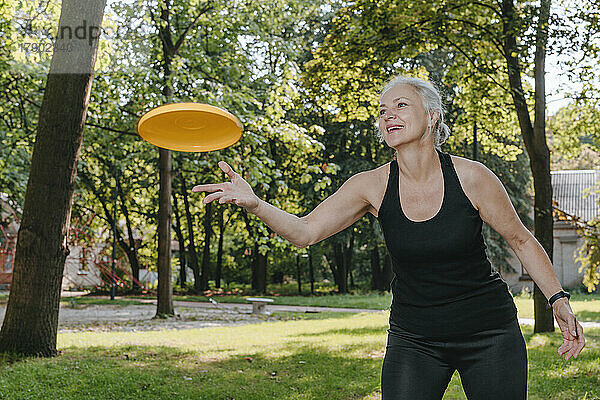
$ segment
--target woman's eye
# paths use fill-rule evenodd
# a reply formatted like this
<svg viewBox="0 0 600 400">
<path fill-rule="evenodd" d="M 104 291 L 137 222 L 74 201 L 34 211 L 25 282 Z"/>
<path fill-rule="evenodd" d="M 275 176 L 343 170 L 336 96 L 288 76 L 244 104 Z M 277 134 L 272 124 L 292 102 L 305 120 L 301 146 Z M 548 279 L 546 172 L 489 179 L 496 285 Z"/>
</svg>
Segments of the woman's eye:
<svg viewBox="0 0 600 400">
<path fill-rule="evenodd" d="M 407 105 L 405 104 L 407 103 L 403 103 L 401 102 L 397 104 L 398 108 L 400 108 Z"/>
<path fill-rule="evenodd" d="M 384 115 L 386 110 L 383 110 L 383 109 L 379 111 L 379 115 L 382 116 L 380 115 Z"/>
</svg>

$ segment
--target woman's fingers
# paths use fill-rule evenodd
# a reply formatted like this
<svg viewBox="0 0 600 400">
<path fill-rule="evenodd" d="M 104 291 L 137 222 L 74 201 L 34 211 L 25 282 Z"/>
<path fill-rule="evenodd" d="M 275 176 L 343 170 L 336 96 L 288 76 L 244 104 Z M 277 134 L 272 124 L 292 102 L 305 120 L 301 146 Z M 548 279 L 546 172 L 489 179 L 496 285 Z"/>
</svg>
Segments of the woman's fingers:
<svg viewBox="0 0 600 400">
<path fill-rule="evenodd" d="M 208 184 L 203 184 L 197 185 L 192 188 L 192 192 L 199 192 L 204 191 L 213 192 L 216 190 L 224 190 L 229 182 L 224 182 L 220 183 Z M 238 176 L 236 172 L 224 161 L 219 161 L 218 165 L 224 173 L 226 173 L 229 178 L 233 181 Z"/>
<path fill-rule="evenodd" d="M 568 361 L 568 359 L 574 356 L 577 350 L 576 346 L 572 343 L 570 348 L 567 352 L 565 358 L 566 361 Z"/>
<path fill-rule="evenodd" d="M 578 323 L 577 322 L 577 327 L 578 335 L 576 345 L 577 350 L 575 356 L 576 359 L 578 355 L 582 350 L 585 346 L 585 338 L 583 332 L 583 327 Z"/>
<path fill-rule="evenodd" d="M 239 201 L 238 197 L 229 193 L 222 192 L 218 192 L 206 196 L 203 200 L 203 204 L 207 204 L 212 201 L 217 200 L 218 200 L 219 204 L 228 203 L 233 203 L 237 205 Z"/>
<path fill-rule="evenodd" d="M 212 201 L 216 199 L 218 199 L 225 195 L 225 193 L 223 192 L 218 192 L 205 196 L 202 203 L 207 204 Z"/>
<path fill-rule="evenodd" d="M 219 198 L 219 202 L 220 204 L 224 203 L 229 202 L 233 199 L 231 196 L 224 195 Z"/>
<path fill-rule="evenodd" d="M 561 344 L 561 345 L 558 349 L 558 354 L 562 356 L 568 349 L 567 343 L 566 341 Z"/>
<path fill-rule="evenodd" d="M 242 178 L 224 161 L 219 161 L 218 166 L 232 180 L 229 182 L 225 182 L 213 184 L 205 184 L 197 185 L 192 188 L 192 192 L 215 192 L 205 196 L 203 200 L 203 204 L 207 204 L 214 200 L 218 200 L 220 204 L 227 203 L 232 203 L 239 206 L 244 207 L 247 211 L 252 212 L 258 208 L 259 204 L 259 200 L 248 183 Z"/>
<path fill-rule="evenodd" d="M 573 339 L 568 339 L 563 337 L 563 343 L 558 349 L 558 354 L 561 356 L 565 355 L 565 361 L 572 357 L 576 358 L 585 346 L 585 339 L 582 326 L 577 322 L 577 337 Z"/>
<path fill-rule="evenodd" d="M 223 172 L 227 174 L 230 179 L 234 180 L 237 175 L 229 165 L 229 164 L 224 161 L 220 161 L 219 160 L 218 165 L 222 170 Z"/>
<path fill-rule="evenodd" d="M 216 183 L 214 184 L 203 184 L 197 185 L 192 188 L 192 192 L 198 192 L 205 191 L 212 192 L 216 190 L 223 190 L 224 188 L 224 184 L 222 183 Z"/>
</svg>

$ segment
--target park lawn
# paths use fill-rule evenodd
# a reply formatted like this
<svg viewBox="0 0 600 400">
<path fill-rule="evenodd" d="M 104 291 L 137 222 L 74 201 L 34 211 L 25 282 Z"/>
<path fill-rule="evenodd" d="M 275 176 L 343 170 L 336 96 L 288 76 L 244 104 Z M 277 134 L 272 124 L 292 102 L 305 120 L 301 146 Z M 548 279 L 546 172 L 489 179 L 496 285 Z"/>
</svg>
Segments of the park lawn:
<svg viewBox="0 0 600 400">
<path fill-rule="evenodd" d="M 568 301 L 576 316 L 578 321 L 596 322 L 600 322 L 600 298 L 596 296 L 592 298 L 583 298 L 574 296 Z M 518 313 L 518 318 L 534 318 L 534 302 L 532 298 L 517 296 L 514 298 Z"/>
<path fill-rule="evenodd" d="M 381 399 L 379 389 L 389 312 L 347 315 L 343 318 L 268 322 L 231 327 L 219 327 L 173 331 L 95 333 L 91 332 L 60 334 L 58 338 L 59 356 L 51 359 L 18 359 L 8 356 L 0 356 L 0 399 L 78 399 L 82 398 L 105 399 L 258 399 Z M 587 346 L 578 358 L 567 362 L 555 353 L 561 341 L 559 332 L 532 335 L 532 326 L 522 326 L 528 349 L 529 367 L 529 399 L 551 400 L 600 399 L 600 328 L 586 329 Z M 444 396 L 445 400 L 466 399 L 456 371 Z"/>
</svg>

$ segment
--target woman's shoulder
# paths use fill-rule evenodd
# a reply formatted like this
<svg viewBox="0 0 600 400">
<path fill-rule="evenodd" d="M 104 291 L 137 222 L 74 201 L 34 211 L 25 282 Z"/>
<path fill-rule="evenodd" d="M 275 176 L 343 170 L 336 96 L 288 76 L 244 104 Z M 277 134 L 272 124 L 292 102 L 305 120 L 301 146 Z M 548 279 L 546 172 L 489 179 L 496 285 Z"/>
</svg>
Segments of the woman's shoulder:
<svg viewBox="0 0 600 400">
<path fill-rule="evenodd" d="M 361 187 L 362 194 L 369 204 L 368 211 L 375 216 L 377 216 L 379 207 L 382 203 L 386 188 L 389 174 L 391 161 L 390 161 L 371 169 L 365 170 L 356 174 L 361 179 L 363 183 Z"/>
<path fill-rule="evenodd" d="M 390 166 L 392 161 L 387 162 L 371 169 L 365 170 L 359 173 L 364 177 L 365 181 L 370 181 L 371 183 L 375 182 L 382 183 L 387 183 L 387 178 L 389 174 L 390 170 Z"/>
<path fill-rule="evenodd" d="M 488 189 L 490 176 L 494 173 L 488 169 L 483 163 L 460 156 L 450 155 L 453 164 L 463 190 L 475 208 L 479 210 L 478 201 L 480 197 L 480 192 Z"/>
<path fill-rule="evenodd" d="M 478 161 L 469 159 L 461 156 L 452 155 L 448 153 L 451 159 L 457 173 L 461 179 L 461 183 L 464 178 L 465 183 L 474 183 L 484 175 L 488 174 L 490 171 L 484 164 Z"/>
</svg>

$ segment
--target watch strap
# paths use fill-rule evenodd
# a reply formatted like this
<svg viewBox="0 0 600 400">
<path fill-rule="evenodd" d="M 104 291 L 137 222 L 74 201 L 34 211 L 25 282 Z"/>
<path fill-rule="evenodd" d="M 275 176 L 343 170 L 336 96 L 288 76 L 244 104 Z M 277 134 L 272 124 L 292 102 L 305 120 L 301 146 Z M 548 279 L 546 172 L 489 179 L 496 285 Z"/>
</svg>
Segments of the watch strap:
<svg viewBox="0 0 600 400">
<path fill-rule="evenodd" d="M 570 294 L 568 293 L 563 290 L 560 291 L 550 297 L 548 301 L 551 307 L 552 307 L 553 303 L 560 298 L 565 297 L 568 299 L 570 299 Z"/>
</svg>

